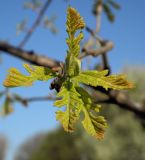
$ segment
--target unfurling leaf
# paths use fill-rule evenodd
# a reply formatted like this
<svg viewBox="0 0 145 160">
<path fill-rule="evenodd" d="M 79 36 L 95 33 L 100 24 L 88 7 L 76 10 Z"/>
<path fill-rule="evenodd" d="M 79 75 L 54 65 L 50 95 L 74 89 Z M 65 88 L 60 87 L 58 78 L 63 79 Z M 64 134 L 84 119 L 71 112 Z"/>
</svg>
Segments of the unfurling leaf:
<svg viewBox="0 0 145 160">
<path fill-rule="evenodd" d="M 75 34 L 77 30 L 82 29 L 85 27 L 85 24 L 82 17 L 81 18 L 80 14 L 76 11 L 77 10 L 71 7 L 69 7 L 67 11 L 67 19 L 66 26 L 68 34 L 71 36 Z"/>
<path fill-rule="evenodd" d="M 84 108 L 84 113 L 85 117 L 83 121 L 82 122 L 83 125 L 86 130 L 90 135 L 95 137 L 96 138 L 100 140 L 104 138 L 105 127 L 106 128 L 107 128 L 106 119 L 105 121 L 104 117 L 100 116 L 96 117 L 98 116 L 94 116 L 91 112 L 89 112 L 85 109 Z"/>
<path fill-rule="evenodd" d="M 105 119 L 103 118 L 105 117 L 99 116 L 96 115 L 100 108 L 100 105 L 96 105 L 94 99 L 92 99 L 92 98 L 87 92 L 87 91 L 80 87 L 77 87 L 77 91 L 78 91 L 81 97 L 81 99 L 83 103 L 81 107 L 82 111 L 84 114 L 84 120 L 82 122 L 83 125 L 86 130 L 90 135 L 95 137 L 96 138 L 102 140 L 104 136 L 105 128 L 107 128 L 107 124 Z M 93 110 L 94 114 L 92 112 Z"/>
<path fill-rule="evenodd" d="M 6 87 L 12 87 L 27 86 L 31 86 L 33 83 L 34 82 L 38 80 L 42 81 L 46 81 L 56 76 L 56 73 L 53 71 L 51 69 L 39 66 L 30 65 L 26 64 L 24 64 L 24 68 L 29 72 L 29 75 L 27 76 L 23 74 L 18 70 L 16 68 L 12 68 L 8 70 L 9 74 L 8 74 L 6 79 L 3 84 Z"/>
<path fill-rule="evenodd" d="M 124 75 L 116 75 L 106 76 L 108 72 L 107 70 L 101 71 L 100 72 L 91 70 L 92 71 L 86 71 L 79 73 L 81 74 L 75 77 L 76 81 L 92 86 L 96 86 L 94 87 L 100 86 L 106 89 L 106 90 L 110 88 L 110 89 L 114 89 L 118 90 L 125 89 L 133 88 L 134 87 L 133 84 L 126 80 Z"/>
<path fill-rule="evenodd" d="M 81 63 L 79 59 L 78 60 L 78 56 L 80 53 L 80 42 L 83 38 L 83 34 L 81 31 L 75 38 L 75 33 L 79 30 L 84 28 L 85 26 L 85 24 L 82 17 L 80 15 L 74 8 L 70 7 L 69 6 L 67 13 L 67 19 L 66 26 L 68 35 L 68 39 L 67 37 L 66 42 L 68 46 L 67 56 L 65 61 L 66 69 L 66 74 L 71 77 L 79 74 L 81 67 Z"/>
<path fill-rule="evenodd" d="M 66 106 L 66 110 L 65 112 L 59 111 L 56 114 L 56 119 L 60 121 L 62 123 L 65 130 L 71 132 L 74 130 L 74 125 L 79 118 L 80 108 L 81 110 L 80 106 L 82 103 L 79 93 L 76 90 L 73 84 L 67 81 L 61 88 L 61 89 L 57 96 L 59 98 L 63 97 L 62 98 L 61 100 L 58 100 L 53 104 L 58 107 Z"/>
<path fill-rule="evenodd" d="M 68 36 L 66 42 L 68 46 L 67 55 L 65 60 L 64 69 L 61 75 L 53 70 L 47 68 L 36 66 L 31 66 L 26 64 L 24 65 L 25 69 L 29 72 L 29 75 L 24 75 L 15 68 L 11 68 L 7 77 L 4 82 L 4 86 L 8 87 L 27 86 L 32 85 L 34 81 L 38 80 L 42 81 L 46 81 L 52 78 L 56 77 L 53 82 L 54 82 L 53 86 L 58 86 L 54 87 L 58 92 L 57 96 L 58 100 L 55 101 L 54 105 L 58 107 L 65 107 L 65 111 L 60 110 L 56 112 L 56 119 L 60 121 L 63 126 L 65 131 L 69 132 L 73 132 L 75 128 L 76 123 L 80 117 L 80 114 L 83 115 L 82 123 L 86 131 L 92 136 L 98 139 L 102 139 L 104 137 L 104 133 L 107 126 L 106 120 L 101 116 L 98 115 L 100 107 L 88 92 L 83 88 L 81 84 L 84 84 L 92 86 L 100 86 L 106 89 L 125 89 L 132 88 L 133 84 L 129 82 L 125 79 L 124 75 L 114 75 L 108 76 L 108 70 L 101 71 L 91 70 L 85 71 L 81 71 L 81 63 L 78 57 L 80 53 L 80 43 L 83 38 L 83 34 L 81 30 L 85 27 L 85 24 L 82 17 L 80 15 L 73 7 L 69 7 L 67 11 L 67 20 L 66 25 Z"/>
</svg>

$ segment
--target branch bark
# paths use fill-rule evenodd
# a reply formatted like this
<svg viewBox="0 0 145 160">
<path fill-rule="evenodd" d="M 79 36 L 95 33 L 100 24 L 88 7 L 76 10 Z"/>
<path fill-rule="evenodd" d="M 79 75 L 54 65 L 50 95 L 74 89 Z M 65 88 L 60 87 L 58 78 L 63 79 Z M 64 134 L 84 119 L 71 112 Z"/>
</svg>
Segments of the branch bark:
<svg viewBox="0 0 145 160">
<path fill-rule="evenodd" d="M 36 65 L 43 66 L 51 68 L 56 67 L 58 67 L 60 63 L 61 62 L 47 57 L 45 56 L 37 55 L 39 54 L 32 52 L 34 51 L 26 51 L 20 48 L 18 48 L 6 43 L 4 43 L 0 41 L 0 51 L 2 51 L 10 55 L 21 59 Z"/>
<path fill-rule="evenodd" d="M 99 5 L 97 5 L 96 12 L 97 13 L 96 16 L 96 31 L 93 33 L 92 31 L 92 36 L 93 36 L 99 32 L 100 32 L 101 26 L 101 22 L 103 7 L 103 1 L 101 0 L 99 1 Z M 111 70 L 108 60 L 106 52 L 103 52 L 105 53 L 101 55 L 102 59 L 102 70 L 107 69 L 109 70 L 109 73 L 107 74 L 110 74 Z M 99 41 L 101 46 L 103 47 L 105 44 L 103 41 Z"/>
<path fill-rule="evenodd" d="M 108 103 L 110 103 L 118 105 L 120 108 L 125 109 L 134 113 L 140 118 L 145 119 L 145 108 L 143 104 L 139 103 L 133 101 L 129 95 L 124 93 L 120 91 L 112 91 L 111 93 L 110 91 L 109 98 L 110 96 Z"/>
<path fill-rule="evenodd" d="M 90 50 L 88 50 L 84 48 L 82 52 L 79 56 L 80 59 L 82 59 L 88 56 L 91 56 L 96 57 L 107 53 L 111 50 L 113 49 L 114 45 L 111 41 L 104 41 L 104 46 L 101 47 L 95 50 L 94 49 Z"/>
<path fill-rule="evenodd" d="M 99 91 L 105 94 L 108 98 L 104 100 L 99 100 L 95 102 L 97 103 L 101 103 L 114 104 L 123 109 L 126 110 L 133 112 L 135 115 L 141 119 L 145 119 L 145 108 L 144 103 L 140 103 L 133 101 L 128 93 L 121 91 L 113 91 L 115 90 L 107 91 L 99 89 Z M 94 98 L 98 96 L 97 94 L 96 96 L 94 92 L 93 95 Z"/>
<path fill-rule="evenodd" d="M 52 68 L 56 68 L 59 67 L 61 62 L 57 60 L 55 60 L 51 58 L 45 57 L 47 56 L 42 56 L 32 51 L 26 51 L 22 49 L 0 41 L 0 51 L 2 51 L 12 56 L 14 56 L 21 59 L 36 65 Z M 106 42 L 104 46 L 96 50 L 88 50 L 90 51 L 84 50 L 79 56 L 79 58 L 82 59 L 88 56 L 93 56 L 95 57 L 103 54 L 109 51 L 113 48 L 113 43 L 109 41 L 107 42 Z"/>
</svg>

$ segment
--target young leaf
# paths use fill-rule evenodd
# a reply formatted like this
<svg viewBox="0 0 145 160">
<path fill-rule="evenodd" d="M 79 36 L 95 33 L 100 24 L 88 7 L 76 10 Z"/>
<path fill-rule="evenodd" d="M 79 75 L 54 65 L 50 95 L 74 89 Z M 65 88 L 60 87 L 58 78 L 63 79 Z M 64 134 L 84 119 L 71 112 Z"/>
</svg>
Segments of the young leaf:
<svg viewBox="0 0 145 160">
<path fill-rule="evenodd" d="M 90 135 L 95 137 L 96 138 L 100 140 L 104 138 L 105 127 L 106 128 L 107 128 L 106 119 L 105 121 L 104 117 L 100 116 L 96 117 L 98 116 L 94 116 L 91 112 L 89 112 L 84 108 L 83 110 L 85 117 L 83 121 L 82 122 L 83 125 L 86 130 Z"/>
<path fill-rule="evenodd" d="M 82 17 L 80 15 L 74 8 L 70 7 L 69 7 L 67 11 L 67 20 L 66 25 L 68 36 L 67 40 L 66 41 L 68 45 L 68 47 L 67 56 L 65 61 L 66 69 L 66 74 L 71 77 L 79 74 L 81 67 L 81 63 L 79 59 L 77 58 L 80 53 L 80 46 L 79 44 L 83 37 L 83 33 L 81 31 L 75 38 L 75 33 L 79 30 L 84 28 L 85 26 L 85 24 Z"/>
<path fill-rule="evenodd" d="M 86 84 L 92 86 L 101 86 L 106 89 L 106 90 L 110 88 L 110 89 L 114 89 L 118 90 L 125 89 L 133 88 L 133 84 L 129 82 L 126 80 L 124 75 L 116 75 L 106 76 L 108 72 L 107 70 L 101 71 L 100 72 L 93 70 L 95 71 L 84 71 L 82 72 L 77 76 L 73 78 L 78 82 Z"/>
<path fill-rule="evenodd" d="M 81 87 L 77 87 L 77 90 L 81 96 L 81 98 L 83 102 L 82 108 L 81 108 L 84 114 L 84 121 L 83 119 L 82 123 L 87 132 L 92 136 L 93 136 L 98 139 L 103 139 L 105 130 L 106 127 L 107 129 L 107 124 L 105 119 L 103 118 L 105 117 L 99 116 L 94 115 L 91 111 L 95 112 L 96 115 L 96 112 L 99 112 L 100 106 L 95 104 L 94 101 L 90 95 L 82 88 Z"/>
<path fill-rule="evenodd" d="M 67 13 L 67 17 L 66 26 L 68 34 L 70 37 L 70 38 L 75 34 L 77 30 L 82 29 L 85 27 L 85 24 L 82 17 L 80 15 L 76 10 L 75 8 L 69 7 L 68 8 Z"/>
<path fill-rule="evenodd" d="M 63 126 L 66 131 L 71 132 L 74 130 L 74 126 L 76 122 L 79 118 L 80 108 L 81 110 L 80 106 L 82 103 L 82 102 L 79 96 L 80 96 L 79 94 L 74 87 L 73 83 L 72 83 L 68 81 L 61 87 L 61 89 L 57 96 L 59 98 L 63 98 L 60 100 L 58 100 L 53 104 L 58 107 L 66 106 L 66 110 L 65 112 L 59 111 L 56 112 L 56 119 L 60 121 L 61 122 Z"/>
<path fill-rule="evenodd" d="M 13 68 L 9 69 L 9 73 L 3 84 L 6 87 L 12 87 L 27 86 L 31 86 L 36 80 L 45 81 L 46 81 L 54 77 L 56 77 L 57 74 L 53 71 L 51 69 L 39 66 L 30 65 L 26 64 L 24 64 L 24 68 L 28 71 L 30 75 L 27 76 L 22 74 L 20 71 L 15 68 Z"/>
</svg>

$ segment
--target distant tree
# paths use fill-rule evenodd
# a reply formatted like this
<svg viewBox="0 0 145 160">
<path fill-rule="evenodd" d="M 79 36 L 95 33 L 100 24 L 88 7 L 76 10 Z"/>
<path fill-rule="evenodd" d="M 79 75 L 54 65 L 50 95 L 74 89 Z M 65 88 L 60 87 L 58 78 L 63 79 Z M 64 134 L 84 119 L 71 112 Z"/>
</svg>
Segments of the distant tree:
<svg viewBox="0 0 145 160">
<path fill-rule="evenodd" d="M 30 140 L 29 140 L 24 144 L 21 146 L 17 153 L 15 160 L 43 160 L 47 159 L 48 160 L 74 160 L 96 160 L 94 155 L 95 151 L 95 149 L 93 145 L 93 138 L 92 140 L 86 135 L 82 129 L 78 129 L 77 132 L 70 134 L 66 133 L 62 128 L 58 128 L 58 129 L 47 134 L 45 134 L 41 136 L 36 136 Z M 42 141 L 37 141 L 38 139 Z"/>
<path fill-rule="evenodd" d="M 39 134 L 31 138 L 24 144 L 19 148 L 16 154 L 15 159 L 16 160 L 29 160 L 33 152 L 39 147 L 43 140 L 46 136 L 45 134 Z"/>
</svg>

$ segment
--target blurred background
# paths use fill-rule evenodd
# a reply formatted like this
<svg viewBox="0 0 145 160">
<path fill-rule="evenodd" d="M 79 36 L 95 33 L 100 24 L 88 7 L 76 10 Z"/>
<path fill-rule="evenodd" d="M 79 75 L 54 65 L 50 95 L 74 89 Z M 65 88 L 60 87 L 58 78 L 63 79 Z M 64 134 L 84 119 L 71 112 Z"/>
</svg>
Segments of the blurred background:
<svg viewBox="0 0 145 160">
<path fill-rule="evenodd" d="M 47 95 L 55 95 L 55 91 L 49 90 L 50 82 L 37 82 L 31 87 L 23 87 L 11 89 L 7 92 L 2 84 L 6 76 L 8 68 L 15 67 L 25 73 L 22 65 L 25 61 L 5 52 L 1 48 L 2 44 L 10 44 L 16 47 L 22 48 L 27 51 L 30 51 L 44 55 L 57 60 L 63 61 L 65 57 L 67 48 L 65 41 L 67 36 L 65 26 L 66 16 L 66 12 L 68 5 L 75 7 L 83 17 L 88 27 L 93 30 L 97 27 L 96 22 L 97 13 L 96 9 L 101 0 L 51 0 L 50 2 L 46 0 L 6 0 L 0 2 L 0 65 L 1 69 L 0 80 L 0 105 L 1 109 L 0 126 L 0 160 L 145 160 L 145 108 L 145 44 L 145 25 L 144 16 L 145 0 L 134 0 L 127 1 L 115 0 L 103 0 L 103 10 L 101 18 L 101 24 L 97 36 L 113 42 L 114 47 L 107 55 L 109 66 L 111 73 L 125 73 L 129 79 L 136 84 L 135 88 L 127 92 L 126 96 L 130 96 L 133 100 L 136 106 L 142 104 L 141 112 L 143 113 L 140 117 L 133 111 L 117 105 L 108 103 L 103 103 L 101 113 L 106 118 L 109 126 L 105 134 L 105 138 L 101 141 L 96 140 L 87 134 L 78 122 L 75 133 L 66 133 L 55 118 L 55 113 L 58 109 L 53 106 L 53 100 L 32 101 L 28 103 L 24 100 L 30 97 L 44 97 Z M 82 61 L 83 69 L 92 69 L 95 67 L 100 70 L 101 61 L 101 57 L 93 58 L 89 56 Z M 84 39 L 81 45 L 86 48 L 98 49 L 98 45 L 94 39 L 87 30 L 84 30 Z M 15 101 L 11 102 L 9 98 L 15 96 Z M 8 107 L 7 112 L 2 109 Z M 35 22 L 39 19 L 41 21 Z M 43 7 L 47 4 L 46 8 Z M 29 32 L 33 29 L 32 33 Z"/>
</svg>

